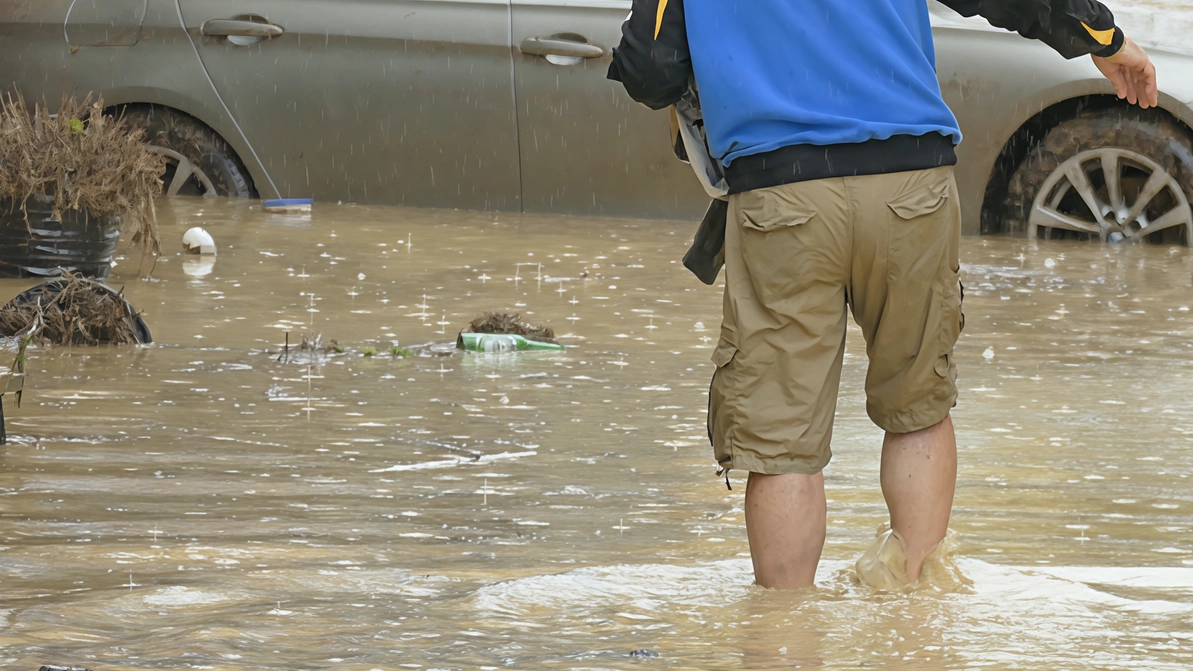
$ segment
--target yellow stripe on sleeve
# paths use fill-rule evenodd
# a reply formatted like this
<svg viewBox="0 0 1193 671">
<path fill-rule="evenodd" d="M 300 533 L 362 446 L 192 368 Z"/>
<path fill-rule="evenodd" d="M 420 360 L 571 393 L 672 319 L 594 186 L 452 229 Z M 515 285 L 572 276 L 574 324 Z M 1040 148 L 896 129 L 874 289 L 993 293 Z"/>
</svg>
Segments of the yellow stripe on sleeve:
<svg viewBox="0 0 1193 671">
<path fill-rule="evenodd" d="M 664 13 L 668 4 L 668 0 L 660 0 L 658 5 L 656 23 L 656 27 L 654 33 L 654 39 L 658 39 L 659 34 L 661 30 Z"/>
<path fill-rule="evenodd" d="M 1112 44 L 1115 31 L 1114 27 L 1107 30 L 1095 30 L 1083 22 L 1081 24 L 1094 39 L 1100 44 L 1104 46 L 1109 46 Z M 661 19 L 661 9 L 660 11 L 660 21 Z"/>
</svg>

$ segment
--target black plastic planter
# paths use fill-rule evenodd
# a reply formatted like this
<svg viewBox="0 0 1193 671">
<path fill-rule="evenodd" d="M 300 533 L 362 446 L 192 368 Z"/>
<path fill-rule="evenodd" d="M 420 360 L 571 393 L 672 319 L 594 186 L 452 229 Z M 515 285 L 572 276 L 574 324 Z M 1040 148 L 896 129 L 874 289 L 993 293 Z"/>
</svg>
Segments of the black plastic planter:
<svg viewBox="0 0 1193 671">
<path fill-rule="evenodd" d="M 46 307 L 68 286 L 69 280 L 65 278 L 57 278 L 46 281 L 19 294 L 1 309 L 19 309 L 27 305 L 38 304 Z M 139 312 L 124 298 L 123 294 L 100 282 L 93 282 L 89 284 L 97 294 L 105 293 L 123 302 L 125 314 L 131 321 L 132 329 L 138 344 L 153 344 L 151 331 Z M 97 342 L 89 342 L 84 344 L 107 344 L 109 340 L 102 340 Z M 16 335 L 5 333 L 4 336 Z"/>
<path fill-rule="evenodd" d="M 47 277 L 56 275 L 59 269 L 66 269 L 93 278 L 106 278 L 110 272 L 112 259 L 120 236 L 119 223 L 115 220 L 89 217 L 86 213 L 73 210 L 65 212 L 61 220 L 54 219 L 52 199 L 44 196 L 33 196 L 26 201 L 27 219 L 18 205 L 8 200 L 0 201 L 0 277 Z"/>
</svg>

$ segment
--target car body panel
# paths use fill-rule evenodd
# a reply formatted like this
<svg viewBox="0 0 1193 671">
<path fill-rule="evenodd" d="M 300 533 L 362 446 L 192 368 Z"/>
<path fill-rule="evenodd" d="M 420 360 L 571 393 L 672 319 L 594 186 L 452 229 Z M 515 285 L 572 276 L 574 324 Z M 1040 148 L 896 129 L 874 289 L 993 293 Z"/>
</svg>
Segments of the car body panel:
<svg viewBox="0 0 1193 671">
<path fill-rule="evenodd" d="M 635 104 L 605 74 L 630 2 L 622 0 L 17 0 L 0 9 L 0 63 L 28 99 L 55 101 L 66 93 L 103 92 L 106 104 L 149 103 L 176 108 L 212 127 L 238 154 L 262 196 L 299 196 L 425 206 L 681 219 L 698 219 L 708 201 L 689 168 L 674 159 L 666 115 Z M 1087 58 L 1066 61 L 1043 45 L 993 27 L 978 18 L 965 19 L 934 2 L 930 3 L 943 96 L 957 114 L 965 139 L 958 150 L 957 176 L 966 233 L 978 233 L 986 190 L 1006 143 L 1037 113 L 1066 101 L 1114 92 Z M 1190 55 L 1152 51 L 1160 77 L 1162 107 L 1193 127 L 1193 81 Z M 271 20 L 286 30 L 280 37 L 242 45 L 201 34 L 204 22 L 252 14 Z M 602 56 L 571 63 L 521 52 L 523 39 L 568 34 L 600 47 Z"/>
<path fill-rule="evenodd" d="M 520 210 L 517 137 L 514 115 L 507 4 L 503 1 L 393 0 L 357 0 L 333 3 L 321 0 L 179 0 L 185 23 L 212 81 L 272 177 L 281 196 L 410 205 L 497 210 Z M 205 37 L 200 29 L 209 20 L 238 18 L 251 13 L 284 28 L 282 36 L 239 46 L 226 37 Z"/>
<path fill-rule="evenodd" d="M 938 71 L 943 97 L 956 114 L 964 139 L 958 147 L 956 173 L 962 208 L 963 232 L 967 234 L 979 233 L 980 215 L 988 183 L 994 172 L 996 161 L 1008 141 L 1026 121 L 1055 104 L 1074 98 L 1114 91 L 1089 61 L 1067 61 L 1040 43 L 1017 44 L 1026 41 L 1014 35 L 971 31 L 966 29 L 937 27 L 934 32 L 936 39 Z M 1008 70 L 1025 74 L 1013 81 L 1004 76 Z"/>
<path fill-rule="evenodd" d="M 1193 127 L 1193 71 L 1193 59 L 1185 55 L 1159 50 L 1151 50 L 1149 55 L 1158 72 L 1160 94 L 1159 103 L 1161 108 L 1170 112 L 1185 125 Z"/>
<path fill-rule="evenodd" d="M 11 73 L 17 88 L 30 103 L 46 101 L 54 108 L 64 95 L 84 96 L 93 91 L 103 95 L 105 105 L 116 106 L 132 103 L 146 103 L 168 106 L 196 117 L 223 137 L 240 156 L 263 194 L 269 193 L 267 176 L 261 164 L 255 160 L 249 147 L 206 76 L 196 53 L 182 28 L 175 0 L 148 0 L 135 46 L 71 47 L 64 34 L 64 25 L 73 0 L 30 0 L 0 13 L 0 67 Z"/>
<path fill-rule="evenodd" d="M 1100 73 L 1089 58 L 1066 60 L 1044 44 L 995 27 L 978 18 L 963 18 L 937 3 L 931 3 L 933 28 L 942 93 L 958 119 L 964 138 L 958 149 L 957 182 L 960 193 L 964 234 L 979 234 L 987 186 L 994 175 L 997 159 L 1009 140 L 1028 120 L 1050 107 L 1074 99 L 1095 95 L 1115 96 L 1114 88 Z M 1193 116 L 1189 101 L 1193 98 L 1193 80 L 1177 74 L 1191 70 L 1189 57 L 1157 50 L 1151 54 L 1160 76 L 1160 106 L 1189 126 Z"/>
<path fill-rule="evenodd" d="M 675 160 L 666 114 L 646 109 L 628 97 L 620 84 L 606 79 L 612 48 L 621 38 L 620 26 L 630 8 L 630 2 L 601 0 L 544 1 L 540 0 L 513 0 L 512 16 L 516 93 L 520 137 L 523 202 L 526 211 L 673 219 L 700 218 L 709 200 L 687 166 Z M 534 38 L 582 38 L 606 51 L 603 57 L 556 63 L 541 55 L 524 54 L 518 49 L 525 39 Z"/>
<path fill-rule="evenodd" d="M 70 46 L 134 46 L 139 39 L 149 0 L 75 0 L 70 6 L 65 22 L 65 36 Z"/>
</svg>

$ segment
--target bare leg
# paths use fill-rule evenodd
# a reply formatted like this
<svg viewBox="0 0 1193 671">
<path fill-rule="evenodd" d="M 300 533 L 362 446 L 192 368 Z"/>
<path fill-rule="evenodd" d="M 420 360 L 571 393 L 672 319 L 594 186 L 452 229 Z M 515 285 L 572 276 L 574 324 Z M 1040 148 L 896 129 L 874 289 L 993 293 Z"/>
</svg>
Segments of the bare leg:
<svg viewBox="0 0 1193 671">
<path fill-rule="evenodd" d="M 907 434 L 886 434 L 883 446 L 880 477 L 882 490 L 890 512 L 893 535 L 899 540 L 907 559 L 906 578 L 913 583 L 918 579 L 925 559 L 943 539 L 947 530 L 954 495 L 957 465 L 955 433 L 950 416 L 933 427 Z"/>
<path fill-rule="evenodd" d="M 826 504 L 822 474 L 808 475 L 768 475 L 750 473 L 745 500 L 745 516 L 756 581 L 762 587 L 781 589 L 809 588 L 813 583 L 826 532 Z"/>
</svg>

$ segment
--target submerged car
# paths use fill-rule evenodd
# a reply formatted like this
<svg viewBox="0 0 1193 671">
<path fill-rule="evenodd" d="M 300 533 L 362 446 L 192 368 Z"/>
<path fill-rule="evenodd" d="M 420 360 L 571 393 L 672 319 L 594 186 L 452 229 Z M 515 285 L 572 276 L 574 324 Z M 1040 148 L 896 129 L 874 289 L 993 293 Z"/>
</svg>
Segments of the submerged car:
<svg viewBox="0 0 1193 671">
<path fill-rule="evenodd" d="M 354 3 L 310 0 L 18 0 L 0 5 L 0 68 L 27 99 L 55 101 L 65 94 L 101 93 L 106 106 L 147 126 L 150 143 L 170 161 L 164 180 L 169 195 L 295 197 L 414 206 L 675 219 L 700 217 L 708 200 L 687 167 L 673 157 L 666 116 L 637 106 L 605 74 L 629 0 L 490 2 L 418 0 Z M 1193 138 L 1193 58 L 1153 51 L 1161 79 L 1161 107 L 1144 112 L 1122 102 L 1088 59 L 1065 61 L 1045 46 L 955 15 L 932 2 L 940 83 L 965 135 L 957 169 L 966 232 L 1184 243 L 1193 241 Z"/>
</svg>

